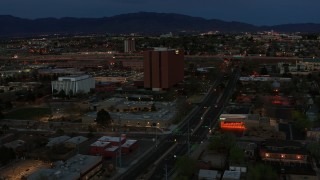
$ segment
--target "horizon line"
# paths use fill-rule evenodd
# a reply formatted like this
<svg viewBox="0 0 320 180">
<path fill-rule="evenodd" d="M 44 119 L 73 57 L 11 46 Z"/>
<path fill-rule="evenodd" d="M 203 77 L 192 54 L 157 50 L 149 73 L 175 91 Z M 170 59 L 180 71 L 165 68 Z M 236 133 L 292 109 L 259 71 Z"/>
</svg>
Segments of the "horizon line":
<svg viewBox="0 0 320 180">
<path fill-rule="evenodd" d="M 235 22 L 242 23 L 255 26 L 257 27 L 261 27 L 276 26 L 283 25 L 302 24 L 320 24 L 320 21 L 319 23 L 313 22 L 300 22 L 292 23 L 289 22 L 277 24 L 267 25 L 260 25 L 243 21 L 229 20 L 225 20 L 214 18 L 209 18 L 193 15 L 184 14 L 171 12 L 158 12 L 142 11 L 138 11 L 136 12 L 132 12 L 117 14 L 108 16 L 96 17 L 84 17 L 72 16 L 54 17 L 50 16 L 44 17 L 40 17 L 32 18 L 24 17 L 8 14 L 0 14 L 0 16 L 9 16 L 17 18 L 29 20 L 48 19 L 58 19 L 58 20 L 66 18 L 83 19 L 94 19 L 111 18 L 117 16 L 132 14 L 146 13 L 155 14 L 170 14 L 181 15 L 196 18 L 201 18 L 207 20 L 216 20 L 226 22 Z"/>
</svg>

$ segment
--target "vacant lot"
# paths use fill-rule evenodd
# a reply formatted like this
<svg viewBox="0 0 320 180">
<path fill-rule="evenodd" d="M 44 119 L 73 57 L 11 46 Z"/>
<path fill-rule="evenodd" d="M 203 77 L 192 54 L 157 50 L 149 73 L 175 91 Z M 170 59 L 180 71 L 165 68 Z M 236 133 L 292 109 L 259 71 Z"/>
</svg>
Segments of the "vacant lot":
<svg viewBox="0 0 320 180">
<path fill-rule="evenodd" d="M 51 111 L 50 108 L 43 108 L 34 107 L 30 108 L 23 108 L 12 111 L 7 114 L 5 114 L 5 118 L 9 119 L 13 119 L 30 120 L 38 120 L 43 117 L 47 117 L 51 115 Z"/>
</svg>

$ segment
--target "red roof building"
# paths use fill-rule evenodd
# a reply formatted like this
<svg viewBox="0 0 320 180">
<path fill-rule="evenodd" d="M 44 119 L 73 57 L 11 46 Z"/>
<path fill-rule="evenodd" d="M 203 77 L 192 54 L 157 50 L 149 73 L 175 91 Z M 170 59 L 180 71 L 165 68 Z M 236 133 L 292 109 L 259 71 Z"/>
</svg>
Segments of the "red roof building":
<svg viewBox="0 0 320 180">
<path fill-rule="evenodd" d="M 122 144 L 121 148 L 121 152 L 125 154 L 128 154 L 132 152 L 136 149 L 138 148 L 138 142 L 137 140 L 133 140 L 129 139 L 123 144 Z"/>
<path fill-rule="evenodd" d="M 94 143 L 90 145 L 90 151 L 89 149 L 90 154 L 95 155 L 100 154 L 98 155 L 103 155 L 106 148 L 111 146 L 111 143 L 109 142 L 99 141 L 98 141 L 94 142 Z"/>
</svg>

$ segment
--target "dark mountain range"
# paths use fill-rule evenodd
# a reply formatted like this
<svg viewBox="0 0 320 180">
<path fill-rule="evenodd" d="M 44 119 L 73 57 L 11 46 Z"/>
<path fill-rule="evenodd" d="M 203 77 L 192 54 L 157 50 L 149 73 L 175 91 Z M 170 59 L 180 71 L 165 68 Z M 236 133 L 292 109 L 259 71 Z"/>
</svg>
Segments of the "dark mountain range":
<svg viewBox="0 0 320 180">
<path fill-rule="evenodd" d="M 203 18 L 187 16 L 178 14 L 166 13 L 139 12 L 137 13 L 124 14 L 111 17 L 97 18 L 69 18 L 69 17 L 57 19 L 58 18 L 43 18 L 34 20 L 19 18 L 7 15 L 0 16 L 0 36 L 18 36 L 31 35 L 52 34 L 56 33 L 65 34 L 71 34 L 104 33 L 113 33 L 117 34 L 126 33 L 157 34 L 172 32 L 186 32 L 190 33 L 195 32 L 205 32 L 209 31 L 232 32 L 250 32 L 272 30 L 279 32 L 320 32 L 320 24 L 314 24 L 310 23 L 306 24 L 290 24 L 271 26 L 255 26 L 250 24 L 238 22 L 229 22 L 213 19 L 208 20 Z"/>
</svg>

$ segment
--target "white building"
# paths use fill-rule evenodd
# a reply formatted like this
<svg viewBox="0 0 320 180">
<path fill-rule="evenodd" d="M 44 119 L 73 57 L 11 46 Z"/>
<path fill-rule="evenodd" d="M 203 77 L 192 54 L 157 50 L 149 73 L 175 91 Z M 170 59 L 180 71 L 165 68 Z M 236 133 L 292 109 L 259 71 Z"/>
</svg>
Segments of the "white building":
<svg viewBox="0 0 320 180">
<path fill-rule="evenodd" d="M 135 40 L 134 38 L 130 38 L 125 40 L 124 41 L 124 52 L 127 53 L 135 52 L 136 51 L 135 48 Z"/>
<path fill-rule="evenodd" d="M 218 171 L 214 170 L 199 169 L 201 170 L 199 170 L 198 179 L 201 180 L 216 180 L 221 178 L 218 178 Z"/>
<path fill-rule="evenodd" d="M 72 93 L 80 93 L 78 92 L 86 93 L 90 92 L 91 89 L 95 88 L 95 79 L 92 77 L 88 75 L 74 75 L 70 76 L 64 77 L 59 77 L 57 81 L 52 81 L 52 93 L 54 93 L 54 90 L 58 90 L 56 91 L 59 92 L 62 90 L 67 94 L 72 91 Z"/>
</svg>

